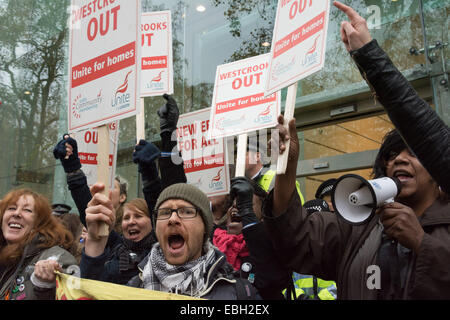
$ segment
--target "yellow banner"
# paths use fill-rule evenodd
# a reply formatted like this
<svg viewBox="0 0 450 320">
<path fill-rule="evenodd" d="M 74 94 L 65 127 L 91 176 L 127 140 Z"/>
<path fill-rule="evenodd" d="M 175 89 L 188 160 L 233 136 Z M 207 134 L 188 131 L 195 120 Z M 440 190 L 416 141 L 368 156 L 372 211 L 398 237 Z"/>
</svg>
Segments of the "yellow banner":
<svg viewBox="0 0 450 320">
<path fill-rule="evenodd" d="M 136 288 L 105 282 L 80 278 L 57 272 L 56 273 L 56 300 L 203 300 L 201 299 L 188 296 L 143 289 L 141 288 Z"/>
</svg>

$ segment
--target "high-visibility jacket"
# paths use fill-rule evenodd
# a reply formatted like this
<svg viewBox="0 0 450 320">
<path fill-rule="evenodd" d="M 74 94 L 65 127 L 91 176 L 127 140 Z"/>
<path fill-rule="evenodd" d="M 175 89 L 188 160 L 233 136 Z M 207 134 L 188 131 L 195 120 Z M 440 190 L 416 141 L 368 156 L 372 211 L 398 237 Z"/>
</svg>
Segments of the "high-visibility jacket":
<svg viewBox="0 0 450 320">
<path fill-rule="evenodd" d="M 266 191 L 268 192 L 273 189 L 275 183 L 275 179 L 274 178 L 276 174 L 274 170 L 263 168 L 261 174 L 257 180 L 256 182 Z M 304 198 L 300 190 L 300 186 L 298 181 L 296 181 L 296 185 L 297 191 L 301 200 L 302 205 L 305 203 Z"/>
<path fill-rule="evenodd" d="M 310 275 L 305 275 L 299 274 L 294 272 L 292 276 L 294 283 L 295 295 L 297 299 L 301 297 L 300 299 L 331 300 L 336 300 L 337 296 L 337 290 L 336 283 L 332 281 L 323 280 L 314 276 Z M 282 292 L 286 297 L 286 289 Z M 294 299 L 293 295 L 291 299 Z"/>
</svg>

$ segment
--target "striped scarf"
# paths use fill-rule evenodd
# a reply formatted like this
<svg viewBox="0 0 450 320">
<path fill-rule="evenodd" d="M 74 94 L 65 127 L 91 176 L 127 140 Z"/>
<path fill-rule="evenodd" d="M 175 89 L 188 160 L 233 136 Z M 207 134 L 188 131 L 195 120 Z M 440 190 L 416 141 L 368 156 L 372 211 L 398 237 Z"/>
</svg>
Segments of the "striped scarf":
<svg viewBox="0 0 450 320">
<path fill-rule="evenodd" d="M 188 295 L 196 297 L 205 289 L 207 272 L 212 264 L 215 262 L 215 251 L 213 245 L 208 241 L 204 246 L 204 251 L 207 253 L 197 259 L 178 266 L 172 265 L 166 262 L 165 258 L 159 243 L 156 243 L 152 248 L 149 259 L 143 270 L 143 285 L 145 289 Z"/>
</svg>

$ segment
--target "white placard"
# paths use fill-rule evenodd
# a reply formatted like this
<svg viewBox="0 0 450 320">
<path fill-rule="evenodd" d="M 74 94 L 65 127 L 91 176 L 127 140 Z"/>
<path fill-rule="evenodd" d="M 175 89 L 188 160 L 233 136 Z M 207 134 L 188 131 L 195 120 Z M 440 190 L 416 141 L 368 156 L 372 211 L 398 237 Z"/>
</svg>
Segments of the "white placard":
<svg viewBox="0 0 450 320">
<path fill-rule="evenodd" d="M 141 19 L 141 59 L 140 63 L 141 73 L 141 88 L 140 93 L 141 97 L 156 96 L 163 95 L 164 93 L 173 94 L 173 64 L 172 41 L 172 36 L 171 11 L 160 11 L 158 12 L 151 12 L 143 13 Z"/>
<path fill-rule="evenodd" d="M 96 183 L 98 180 L 97 167 L 98 141 L 98 132 L 96 128 L 91 129 L 79 131 L 70 135 L 77 141 L 78 153 L 79 158 L 82 165 L 82 169 L 86 176 L 89 187 Z M 108 174 L 109 189 L 114 189 L 115 170 L 116 172 L 117 147 L 119 128 L 119 121 L 114 121 L 108 125 L 109 127 L 109 176 Z"/>
<path fill-rule="evenodd" d="M 70 21 L 69 62 L 69 98 L 68 113 L 69 133 L 95 127 L 135 115 L 139 112 L 139 70 L 138 57 L 140 57 L 140 1 L 136 0 L 95 1 L 81 0 L 72 0 Z"/>
<path fill-rule="evenodd" d="M 282 89 L 318 71 L 323 67 L 325 59 L 326 43 L 330 6 L 330 0 L 279 0 L 274 28 L 270 58 L 269 74 L 265 86 L 265 96 Z"/>
<path fill-rule="evenodd" d="M 182 154 L 184 164 L 184 168 L 188 183 L 194 185 L 204 192 L 208 196 L 213 196 L 229 193 L 230 185 L 229 169 L 227 163 L 227 156 L 225 139 L 221 138 L 217 138 L 209 139 L 210 108 L 207 108 L 186 114 L 180 115 L 177 125 L 177 132 L 178 148 Z"/>
<path fill-rule="evenodd" d="M 211 122 L 211 138 L 219 138 L 237 135 L 276 126 L 277 122 L 277 117 L 280 112 L 280 96 L 278 92 L 264 98 L 264 87 L 268 73 L 269 61 L 270 53 L 257 56 L 227 64 L 217 66 L 215 85 L 210 118 Z"/>
</svg>

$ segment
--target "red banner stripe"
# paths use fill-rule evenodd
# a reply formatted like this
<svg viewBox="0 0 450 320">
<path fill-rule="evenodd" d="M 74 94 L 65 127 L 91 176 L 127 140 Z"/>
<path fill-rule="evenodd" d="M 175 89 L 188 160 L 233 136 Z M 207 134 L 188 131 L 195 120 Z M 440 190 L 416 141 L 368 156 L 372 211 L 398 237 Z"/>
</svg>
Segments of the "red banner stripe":
<svg viewBox="0 0 450 320">
<path fill-rule="evenodd" d="M 264 97 L 264 93 L 262 93 L 240 98 L 226 101 L 217 103 L 215 106 L 216 114 L 224 113 L 241 109 L 276 101 L 276 93 L 272 94 L 265 98 Z"/>
<path fill-rule="evenodd" d="M 290 49 L 296 46 L 319 31 L 323 30 L 325 22 L 325 12 L 322 12 L 314 18 L 280 40 L 276 42 L 274 52 L 273 59 L 279 56 Z"/>
<path fill-rule="evenodd" d="M 224 155 L 223 153 L 212 156 L 203 157 L 187 160 L 184 161 L 184 169 L 185 173 L 187 173 L 199 171 L 213 168 L 220 167 L 224 165 Z"/>
<path fill-rule="evenodd" d="M 73 88 L 100 78 L 133 65 L 136 63 L 136 58 L 135 41 L 128 44 L 85 62 L 76 66 L 72 67 L 71 74 L 72 81 L 71 86 Z"/>
</svg>

